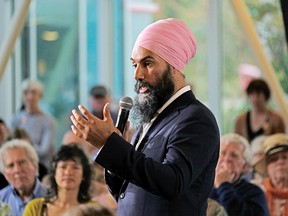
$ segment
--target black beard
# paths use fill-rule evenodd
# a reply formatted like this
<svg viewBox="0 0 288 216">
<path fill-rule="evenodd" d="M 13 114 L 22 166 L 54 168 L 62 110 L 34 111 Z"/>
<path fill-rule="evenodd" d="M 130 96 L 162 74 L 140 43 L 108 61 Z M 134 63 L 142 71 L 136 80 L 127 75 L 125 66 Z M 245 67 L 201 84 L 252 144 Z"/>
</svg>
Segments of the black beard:
<svg viewBox="0 0 288 216">
<path fill-rule="evenodd" d="M 137 80 L 135 86 L 135 90 L 138 94 L 134 100 L 134 106 L 132 112 L 132 117 L 135 122 L 144 123 L 148 123 L 153 117 L 156 113 L 173 94 L 175 86 L 172 79 L 172 74 L 171 67 L 167 64 L 167 68 L 163 74 L 162 78 L 158 78 L 158 82 L 157 86 L 153 86 L 146 82 L 142 80 Z M 144 87 L 148 88 L 149 92 L 144 94 L 139 94 L 139 88 Z"/>
</svg>

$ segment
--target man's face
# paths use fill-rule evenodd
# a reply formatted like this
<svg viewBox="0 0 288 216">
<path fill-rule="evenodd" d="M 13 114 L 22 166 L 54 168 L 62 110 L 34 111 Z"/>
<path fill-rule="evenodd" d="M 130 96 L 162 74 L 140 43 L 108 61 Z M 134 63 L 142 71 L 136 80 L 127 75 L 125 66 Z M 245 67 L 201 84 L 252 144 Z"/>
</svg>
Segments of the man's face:
<svg viewBox="0 0 288 216">
<path fill-rule="evenodd" d="M 223 168 L 228 169 L 233 177 L 234 181 L 238 179 L 244 170 L 245 161 L 244 156 L 244 146 L 240 144 L 235 142 L 230 142 L 232 143 L 222 143 L 220 146 L 220 153 L 218 162 L 217 166 L 217 170 Z"/>
<path fill-rule="evenodd" d="M 34 107 L 38 106 L 39 100 L 40 102 L 41 97 L 37 91 L 35 90 L 29 90 L 25 91 L 23 95 L 24 95 L 24 98 L 25 106 L 30 107 Z"/>
<path fill-rule="evenodd" d="M 38 167 L 33 164 L 28 157 L 26 150 L 22 148 L 14 148 L 12 149 L 8 149 L 4 155 L 3 159 L 4 165 L 4 173 L 3 173 L 8 182 L 18 191 L 31 191 L 35 183 L 35 180 Z"/>
<path fill-rule="evenodd" d="M 171 66 L 167 64 L 164 60 L 154 53 L 146 49 L 140 47 L 134 51 L 131 58 L 132 64 L 135 69 L 134 73 L 134 77 L 136 81 L 135 88 L 137 95 L 134 108 L 136 111 L 135 118 L 137 114 L 142 117 L 142 122 L 149 122 L 158 109 L 173 95 L 174 91 L 174 80 L 172 72 Z"/>
</svg>

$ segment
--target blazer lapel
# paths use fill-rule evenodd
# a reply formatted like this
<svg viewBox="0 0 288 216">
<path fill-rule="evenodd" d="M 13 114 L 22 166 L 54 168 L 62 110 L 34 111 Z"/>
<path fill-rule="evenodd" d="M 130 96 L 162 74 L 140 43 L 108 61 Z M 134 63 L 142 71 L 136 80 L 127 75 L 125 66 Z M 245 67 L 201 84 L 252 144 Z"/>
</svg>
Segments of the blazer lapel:
<svg viewBox="0 0 288 216">
<path fill-rule="evenodd" d="M 178 116 L 180 112 L 179 110 L 182 109 L 192 102 L 191 101 L 196 98 L 195 97 L 191 91 L 185 93 L 172 102 L 165 110 L 163 110 L 152 124 L 144 138 L 142 140 L 139 146 L 138 151 L 143 151 L 146 147 L 148 144 L 147 140 L 152 138 L 166 125 L 177 116 Z"/>
<path fill-rule="evenodd" d="M 143 125 L 141 124 L 136 130 L 132 137 L 131 142 L 131 143 L 134 147 L 138 142 L 140 136 L 142 132 Z"/>
</svg>

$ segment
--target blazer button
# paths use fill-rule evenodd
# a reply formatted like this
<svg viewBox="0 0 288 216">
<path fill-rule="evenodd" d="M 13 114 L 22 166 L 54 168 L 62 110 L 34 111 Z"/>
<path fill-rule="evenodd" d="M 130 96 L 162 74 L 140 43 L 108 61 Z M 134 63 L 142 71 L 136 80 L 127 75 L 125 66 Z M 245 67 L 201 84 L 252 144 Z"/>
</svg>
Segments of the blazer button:
<svg viewBox="0 0 288 216">
<path fill-rule="evenodd" d="M 125 193 L 121 193 L 120 195 L 120 199 L 123 199 L 125 197 Z"/>
</svg>

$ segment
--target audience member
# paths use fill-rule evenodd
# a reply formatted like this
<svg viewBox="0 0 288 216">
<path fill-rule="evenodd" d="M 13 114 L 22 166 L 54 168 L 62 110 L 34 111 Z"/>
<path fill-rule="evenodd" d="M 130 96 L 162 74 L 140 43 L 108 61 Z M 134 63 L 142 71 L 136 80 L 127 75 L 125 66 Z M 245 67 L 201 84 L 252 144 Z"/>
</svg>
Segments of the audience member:
<svg viewBox="0 0 288 216">
<path fill-rule="evenodd" d="M 281 133 L 276 133 L 278 134 L 271 135 L 265 140 L 264 145 L 264 151 L 265 157 L 257 163 L 255 167 L 258 172 L 269 175 L 264 181 L 263 184 L 266 195 L 267 200 L 270 213 L 270 216 L 276 216 L 281 215 L 285 216 L 288 215 L 288 135 Z"/>
<path fill-rule="evenodd" d="M 206 215 L 207 199 L 212 188 L 219 151 L 219 130 L 215 119 L 211 111 L 195 98 L 190 86 L 186 84 L 184 73 L 185 66 L 196 53 L 197 45 L 195 37 L 185 23 L 178 19 L 170 18 L 152 23 L 139 34 L 132 52 L 131 62 L 134 68 L 135 88 L 137 94 L 134 104 L 134 118 L 138 118 L 139 126 L 131 141 L 132 145 L 124 139 L 113 123 L 109 110 L 108 103 L 104 108 L 104 120 L 97 118 L 80 104 L 79 108 L 82 114 L 73 109 L 71 119 L 73 123 L 72 130 L 77 136 L 84 138 L 96 148 L 101 149 L 96 158 L 96 162 L 107 170 L 105 178 L 112 193 L 118 202 L 117 215 L 122 216 L 159 216 L 181 216 L 186 214 L 201 216 Z"/>
<path fill-rule="evenodd" d="M 81 138 L 80 138 L 74 134 L 71 130 L 68 130 L 64 135 L 62 139 L 62 144 L 65 145 L 72 144 L 76 144 L 83 149 L 86 154 L 87 154 L 88 158 L 92 160 L 92 156 L 94 159 L 94 156 L 97 152 L 97 150 L 85 140 Z"/>
<path fill-rule="evenodd" d="M 208 207 L 206 212 L 206 216 L 228 216 L 226 211 L 223 206 L 222 206 L 216 201 L 210 198 L 208 198 Z"/>
<path fill-rule="evenodd" d="M 246 92 L 250 105 L 250 109 L 246 112 L 239 115 L 236 120 L 235 125 L 235 132 L 245 137 L 250 142 L 256 137 L 260 135 L 272 135 L 270 134 L 285 132 L 285 125 L 283 120 L 281 116 L 273 110 L 268 108 L 267 104 L 270 98 L 270 91 L 269 87 L 265 81 L 261 79 L 253 79 L 249 84 L 246 90 Z"/>
<path fill-rule="evenodd" d="M 113 214 L 107 209 L 101 206 L 98 206 L 86 204 L 83 205 L 83 204 L 76 207 L 72 208 L 65 212 L 62 216 L 113 216 Z"/>
<path fill-rule="evenodd" d="M 32 145 L 32 141 L 31 139 L 25 130 L 20 128 L 16 127 L 12 134 L 11 133 L 11 138 L 14 139 L 26 140 L 28 142 Z M 41 182 L 42 180 L 42 179 L 48 172 L 48 170 L 46 166 L 39 161 L 38 164 L 38 178 Z"/>
<path fill-rule="evenodd" d="M 24 209 L 27 203 L 31 200 L 38 197 L 44 197 L 47 193 L 47 188 L 43 185 L 40 182 L 37 178 L 38 172 L 38 162 L 39 162 L 37 154 L 35 150 L 31 144 L 24 140 L 14 139 L 5 143 L 0 149 L 0 168 L 9 183 L 9 185 L 1 190 L 0 191 L 0 201 L 7 203 L 10 207 L 12 212 L 14 216 L 22 215 Z"/>
<path fill-rule="evenodd" d="M 103 119 L 103 109 L 106 103 L 111 103 L 111 99 L 107 89 L 105 86 L 101 85 L 95 85 L 90 91 L 90 98 L 89 102 L 90 102 L 91 113 L 97 117 L 101 119 Z M 111 109 L 111 114 L 114 124 L 116 123 L 118 113 L 112 110 Z"/>
<path fill-rule="evenodd" d="M 25 209 L 23 216 L 40 215 L 60 215 L 64 213 L 67 209 L 74 207 L 83 203 L 94 203 L 95 205 L 99 205 L 98 203 L 92 202 L 90 197 L 89 190 L 91 179 L 91 165 L 84 151 L 75 144 L 68 145 L 63 145 L 54 157 L 51 169 L 50 182 L 50 188 L 51 192 L 48 196 L 32 200 L 32 201 L 28 203 Z"/>
<path fill-rule="evenodd" d="M 0 119 L 0 148 L 4 142 L 5 143 L 9 138 L 10 136 L 10 134 L 9 130 L 6 124 L 3 119 Z M 2 172 L 0 172 L 0 190 L 7 186 L 9 184 L 8 182 L 4 176 Z"/>
<path fill-rule="evenodd" d="M 1 202 L 0 203 L 0 216 L 13 216 L 8 204 Z"/>
<path fill-rule="evenodd" d="M 251 150 L 252 156 L 251 161 L 252 169 L 251 173 L 252 173 L 250 182 L 262 188 L 262 184 L 265 177 L 266 176 L 261 173 L 257 172 L 256 168 L 255 170 L 255 165 L 263 158 L 264 154 L 264 143 L 267 137 L 268 136 L 262 135 L 261 135 L 257 137 L 251 142 Z"/>
<path fill-rule="evenodd" d="M 9 139 L 10 133 L 8 128 L 4 120 L 0 118 L 0 147 L 1 147 L 3 143 L 7 141 Z"/>
<path fill-rule="evenodd" d="M 86 143 L 88 145 L 90 145 L 87 141 L 81 138 L 80 138 L 74 134 L 70 129 L 69 131 L 67 131 L 64 135 L 62 139 L 62 143 L 63 145 L 67 145 L 73 143 L 77 144 L 77 145 L 81 146 L 81 148 L 85 145 L 86 147 Z M 85 146 L 84 150 L 86 148 Z"/>
<path fill-rule="evenodd" d="M 40 100 L 43 95 L 43 86 L 39 81 L 35 80 L 24 80 L 22 84 L 22 91 L 25 108 L 18 113 L 15 114 L 12 120 L 11 126 L 13 130 L 17 127 L 23 128 L 28 134 L 32 141 L 34 148 L 35 148 L 41 162 L 47 167 L 49 166 L 49 162 L 55 150 L 54 143 L 55 142 L 56 126 L 54 119 L 50 116 L 44 113 L 41 109 L 39 105 Z"/>
<path fill-rule="evenodd" d="M 95 164 L 94 162 L 92 166 L 94 171 L 92 177 L 91 185 L 89 191 L 91 195 L 91 200 L 98 202 L 103 206 L 110 210 L 111 212 L 116 213 L 117 207 L 117 203 L 109 191 L 104 178 L 104 169 L 96 163 Z M 62 143 L 65 145 L 69 144 L 74 143 L 81 147 L 85 152 L 91 160 L 95 157 L 95 148 L 88 143 L 87 141 L 76 136 L 72 131 L 67 131 L 63 137 Z"/>
<path fill-rule="evenodd" d="M 258 215 L 265 216 L 269 214 L 264 192 L 257 186 L 248 182 L 244 179 L 240 178 L 241 174 L 246 171 L 250 160 L 250 150 L 248 141 L 243 137 L 237 134 L 226 134 L 221 137 L 220 146 L 220 154 L 216 170 L 214 188 L 210 196 L 213 199 L 219 202 L 225 209 L 229 215 L 238 216 L 253 216 Z"/>
</svg>

